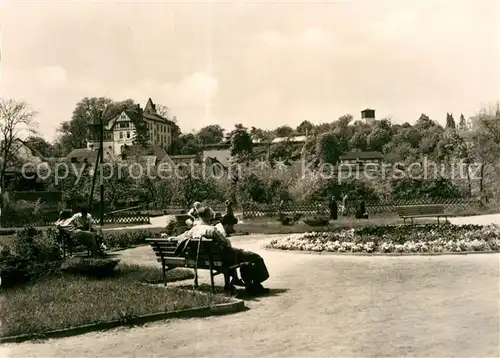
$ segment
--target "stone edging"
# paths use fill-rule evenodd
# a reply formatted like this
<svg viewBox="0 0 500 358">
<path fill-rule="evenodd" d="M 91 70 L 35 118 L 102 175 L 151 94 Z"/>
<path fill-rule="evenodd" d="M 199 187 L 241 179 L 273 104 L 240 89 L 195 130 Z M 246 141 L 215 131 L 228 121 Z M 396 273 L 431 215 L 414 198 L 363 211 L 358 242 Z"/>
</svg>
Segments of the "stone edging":
<svg viewBox="0 0 500 358">
<path fill-rule="evenodd" d="M 453 252 L 417 252 L 413 253 L 409 252 L 399 253 L 384 253 L 376 252 L 378 253 L 348 252 L 316 251 L 296 250 L 287 250 L 271 248 L 264 247 L 264 249 L 269 251 L 284 252 L 318 255 L 348 256 L 433 256 L 456 255 L 483 254 L 499 254 L 499 251 L 475 251 Z"/>
<path fill-rule="evenodd" d="M 220 315 L 234 313 L 242 311 L 246 309 L 244 301 L 239 299 L 233 299 L 234 302 L 224 303 L 204 307 L 168 312 L 163 312 L 143 315 L 125 320 L 118 320 L 69 328 L 67 329 L 54 330 L 39 334 L 30 334 L 6 337 L 0 337 L 0 344 L 11 343 L 18 343 L 30 340 L 68 337 L 96 331 L 106 330 L 122 326 L 138 325 L 161 320 L 176 318 L 186 318 L 205 317 L 213 315 Z"/>
</svg>

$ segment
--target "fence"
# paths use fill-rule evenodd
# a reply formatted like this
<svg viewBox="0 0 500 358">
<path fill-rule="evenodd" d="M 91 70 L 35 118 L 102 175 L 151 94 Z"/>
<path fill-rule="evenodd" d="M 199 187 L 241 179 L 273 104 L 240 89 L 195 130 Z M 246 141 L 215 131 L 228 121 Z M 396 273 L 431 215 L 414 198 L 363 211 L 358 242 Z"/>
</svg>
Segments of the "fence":
<svg viewBox="0 0 500 358">
<path fill-rule="evenodd" d="M 173 215 L 187 213 L 190 209 L 187 205 L 181 204 L 173 204 L 167 206 L 163 209 L 163 213 L 166 215 Z M 210 206 L 214 211 L 219 212 L 224 212 L 226 209 L 226 205 L 223 203 L 206 203 L 206 205 Z"/>
<path fill-rule="evenodd" d="M 150 224 L 150 217 L 148 213 L 136 212 L 118 212 L 116 213 L 110 213 L 104 216 L 103 224 L 134 224 L 138 225 L 145 224 Z M 98 224 L 100 219 L 95 219 Z"/>
<path fill-rule="evenodd" d="M 10 228 L 23 227 L 29 225 L 40 227 L 45 226 L 53 226 L 57 220 L 59 215 L 59 211 L 52 211 L 37 215 L 18 213 L 9 213 L 6 215 L 2 215 L 1 220 L 1 227 L 6 228 Z M 150 217 L 147 213 L 131 212 L 122 212 L 118 213 L 108 214 L 104 216 L 104 224 L 131 224 L 138 225 L 150 223 Z M 94 217 L 95 224 L 99 224 L 100 221 L 98 217 Z"/>
<path fill-rule="evenodd" d="M 449 214 L 475 214 L 481 211 L 482 205 L 481 201 L 477 199 L 465 198 L 460 198 L 456 199 L 426 199 L 404 200 L 379 201 L 375 202 L 365 201 L 366 212 L 370 215 L 397 214 L 396 208 L 399 206 L 418 205 L 439 204 L 444 205 L 445 212 Z M 319 202 L 313 203 L 296 203 L 282 205 L 281 211 L 277 205 L 272 205 L 249 203 L 243 204 L 243 218 L 253 218 L 278 216 L 280 212 L 285 215 L 289 215 L 300 214 L 306 216 L 325 215 L 329 215 L 329 208 L 327 203 Z M 356 209 L 355 205 L 348 205 L 347 210 L 348 215 L 354 215 Z"/>
</svg>

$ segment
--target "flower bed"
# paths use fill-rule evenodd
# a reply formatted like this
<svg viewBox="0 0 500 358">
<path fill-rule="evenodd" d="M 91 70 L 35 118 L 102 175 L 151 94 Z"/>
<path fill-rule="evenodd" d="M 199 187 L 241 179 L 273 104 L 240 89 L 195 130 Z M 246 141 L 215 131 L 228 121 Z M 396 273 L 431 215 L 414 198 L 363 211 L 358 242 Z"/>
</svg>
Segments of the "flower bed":
<svg viewBox="0 0 500 358">
<path fill-rule="evenodd" d="M 495 226 L 464 225 L 460 226 L 452 225 L 434 225 L 408 226 L 395 226 L 371 227 L 359 229 L 337 230 L 332 232 L 296 234 L 273 240 L 266 247 L 276 249 L 323 252 L 356 253 L 433 253 L 456 252 L 470 252 L 477 251 L 496 252 L 500 251 L 500 229 Z"/>
</svg>

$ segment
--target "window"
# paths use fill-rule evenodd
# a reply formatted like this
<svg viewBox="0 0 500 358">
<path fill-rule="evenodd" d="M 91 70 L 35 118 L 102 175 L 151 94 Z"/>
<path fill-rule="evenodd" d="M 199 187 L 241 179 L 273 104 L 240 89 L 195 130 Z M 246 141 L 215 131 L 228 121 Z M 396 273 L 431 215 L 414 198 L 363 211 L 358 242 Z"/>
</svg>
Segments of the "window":
<svg viewBox="0 0 500 358">
<path fill-rule="evenodd" d="M 127 138 L 130 138 L 130 132 L 126 132 Z"/>
<path fill-rule="evenodd" d="M 123 132 L 119 132 L 119 138 L 122 139 L 123 137 Z"/>
<path fill-rule="evenodd" d="M 130 124 L 129 122 L 120 122 L 119 124 L 119 128 L 129 128 Z"/>
</svg>

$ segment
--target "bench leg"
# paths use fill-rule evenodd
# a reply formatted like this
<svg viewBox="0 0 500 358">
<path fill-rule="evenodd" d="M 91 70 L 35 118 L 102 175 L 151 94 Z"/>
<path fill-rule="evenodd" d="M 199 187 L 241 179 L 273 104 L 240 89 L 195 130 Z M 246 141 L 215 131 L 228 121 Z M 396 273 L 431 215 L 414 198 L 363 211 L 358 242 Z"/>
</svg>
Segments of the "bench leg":
<svg viewBox="0 0 500 358">
<path fill-rule="evenodd" d="M 163 275 L 164 287 L 168 286 L 167 285 L 166 274 L 166 266 L 164 260 L 162 260 L 162 271 Z"/>
<path fill-rule="evenodd" d="M 209 261 L 209 266 L 210 276 L 211 282 L 212 292 L 215 293 L 214 278 L 213 265 L 212 267 L 211 257 Z"/>
<path fill-rule="evenodd" d="M 198 286 L 198 273 L 197 268 L 194 268 L 194 284 L 195 288 L 198 288 L 199 284 Z"/>
</svg>

